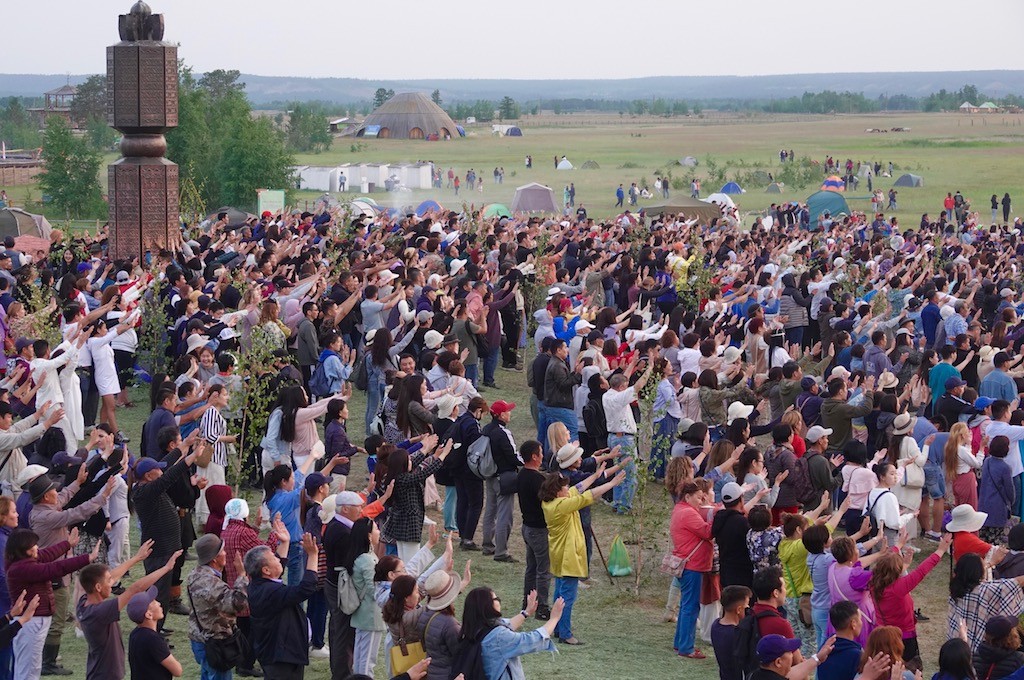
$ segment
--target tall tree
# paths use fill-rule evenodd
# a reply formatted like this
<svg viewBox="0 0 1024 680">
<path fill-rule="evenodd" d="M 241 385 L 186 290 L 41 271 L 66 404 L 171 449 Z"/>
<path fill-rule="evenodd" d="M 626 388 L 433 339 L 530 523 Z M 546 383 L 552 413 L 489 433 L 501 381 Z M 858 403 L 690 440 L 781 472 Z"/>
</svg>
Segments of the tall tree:
<svg viewBox="0 0 1024 680">
<path fill-rule="evenodd" d="M 502 120 L 510 120 L 518 117 L 518 106 L 515 101 L 509 96 L 504 96 L 499 105 L 499 118 Z"/>
<path fill-rule="evenodd" d="M 442 99 L 440 94 L 439 89 L 435 89 L 431 95 L 431 99 L 438 107 L 442 106 Z"/>
<path fill-rule="evenodd" d="M 20 99 L 16 97 L 9 97 L 0 107 L 0 140 L 6 143 L 8 149 L 37 148 L 42 140 L 38 130 L 38 125 L 34 124 L 31 117 L 23 105 Z"/>
<path fill-rule="evenodd" d="M 286 151 L 283 137 L 268 118 L 255 122 L 241 84 L 237 83 L 237 72 L 212 72 L 197 81 L 189 67 L 182 64 L 179 70 L 179 125 L 167 133 L 168 149 L 167 157 L 179 165 L 182 176 L 195 186 L 210 209 L 229 204 L 242 208 L 255 207 L 256 199 L 255 190 L 259 188 L 279 188 L 288 190 L 293 186 L 287 181 L 292 160 Z"/>
<path fill-rule="evenodd" d="M 87 127 L 92 119 L 106 120 L 106 75 L 92 75 L 77 87 L 77 92 L 70 106 L 72 118 L 83 128 Z"/>
<path fill-rule="evenodd" d="M 287 189 L 293 186 L 290 169 L 293 160 L 286 150 L 282 136 L 268 119 L 248 117 L 233 129 L 219 161 L 217 173 L 220 185 L 223 202 L 231 205 L 249 207 L 256 204 L 256 190 L 262 188 Z"/>
<path fill-rule="evenodd" d="M 387 89 L 382 87 L 377 89 L 374 95 L 373 104 L 374 109 L 378 108 L 390 99 L 395 95 L 394 89 Z"/>
<path fill-rule="evenodd" d="M 98 175 L 101 159 L 99 154 L 89 148 L 85 141 L 73 135 L 66 121 L 61 116 L 53 116 L 48 119 L 42 145 L 42 151 L 45 167 L 39 178 L 40 190 L 50 196 L 54 207 L 69 219 L 73 217 L 98 217 L 105 210 Z"/>
<path fill-rule="evenodd" d="M 234 92 L 241 93 L 244 89 L 244 84 L 238 82 L 240 75 L 239 70 L 228 70 L 218 69 L 203 75 L 198 82 L 199 86 L 208 91 L 214 99 L 220 99 Z"/>
<path fill-rule="evenodd" d="M 327 124 L 327 118 L 320 106 L 297 103 L 292 103 L 289 108 L 290 114 L 286 130 L 286 141 L 289 150 L 304 153 L 312 152 L 319 153 L 330 148 L 332 140 Z"/>
</svg>

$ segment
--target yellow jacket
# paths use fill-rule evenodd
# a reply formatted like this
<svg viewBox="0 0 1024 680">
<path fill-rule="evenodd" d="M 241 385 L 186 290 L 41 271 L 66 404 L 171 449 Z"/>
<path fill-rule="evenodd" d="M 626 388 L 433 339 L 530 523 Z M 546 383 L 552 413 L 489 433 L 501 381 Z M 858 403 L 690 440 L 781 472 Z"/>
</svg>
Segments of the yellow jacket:
<svg viewBox="0 0 1024 680">
<path fill-rule="evenodd" d="M 558 497 L 551 501 L 541 503 L 549 535 L 550 573 L 557 577 L 575 577 L 584 578 L 588 576 L 585 542 L 579 510 L 592 504 L 593 498 L 591 491 L 587 490 L 581 496 L 574 487 L 570 487 L 568 497 Z"/>
</svg>

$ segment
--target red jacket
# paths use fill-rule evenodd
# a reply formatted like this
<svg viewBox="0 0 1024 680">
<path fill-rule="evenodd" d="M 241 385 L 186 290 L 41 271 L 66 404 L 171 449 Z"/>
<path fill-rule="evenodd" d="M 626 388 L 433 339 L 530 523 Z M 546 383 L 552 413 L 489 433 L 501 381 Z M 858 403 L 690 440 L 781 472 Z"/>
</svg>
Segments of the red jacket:
<svg viewBox="0 0 1024 680">
<path fill-rule="evenodd" d="M 90 556 L 87 554 L 65 559 L 58 559 L 72 548 L 66 540 L 49 547 L 38 550 L 38 559 L 26 558 L 9 564 L 6 571 L 8 588 L 14 600 L 22 591 L 26 591 L 26 602 L 37 594 L 41 597 L 35 616 L 49 616 L 53 614 L 54 606 L 54 598 L 51 582 L 62 578 L 90 564 Z"/>
<path fill-rule="evenodd" d="M 673 554 L 684 559 L 689 558 L 685 568 L 690 571 L 708 572 L 712 569 L 713 546 L 712 541 L 711 524 L 699 512 L 685 501 L 681 501 L 675 505 L 671 516 L 670 529 L 673 545 Z"/>
<path fill-rule="evenodd" d="M 878 618 L 878 625 L 895 626 L 903 630 L 902 639 L 916 638 L 916 626 L 914 614 L 914 605 L 911 592 L 941 560 L 937 554 L 933 553 L 913 571 L 902 577 L 885 589 L 881 598 L 875 597 L 875 601 Z"/>
</svg>

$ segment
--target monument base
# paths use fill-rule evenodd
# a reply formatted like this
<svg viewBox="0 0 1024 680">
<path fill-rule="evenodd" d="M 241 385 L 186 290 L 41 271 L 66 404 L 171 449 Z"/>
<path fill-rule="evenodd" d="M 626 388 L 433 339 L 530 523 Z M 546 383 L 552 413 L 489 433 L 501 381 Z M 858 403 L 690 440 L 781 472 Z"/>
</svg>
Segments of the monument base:
<svg viewBox="0 0 1024 680">
<path fill-rule="evenodd" d="M 162 249 L 173 249 L 180 241 L 180 235 L 178 202 L 179 178 L 178 165 L 163 158 L 143 157 L 125 157 L 108 166 L 110 235 L 108 246 L 111 259 L 129 259 L 142 256 L 147 250 L 155 253 Z"/>
</svg>

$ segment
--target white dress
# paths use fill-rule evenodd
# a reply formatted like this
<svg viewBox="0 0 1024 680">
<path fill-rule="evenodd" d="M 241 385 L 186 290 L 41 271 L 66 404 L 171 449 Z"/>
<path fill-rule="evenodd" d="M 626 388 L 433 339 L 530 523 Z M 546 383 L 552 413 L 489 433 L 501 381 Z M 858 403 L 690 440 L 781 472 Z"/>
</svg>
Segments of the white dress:
<svg viewBox="0 0 1024 680">
<path fill-rule="evenodd" d="M 120 394 L 120 386 L 117 376 L 113 350 L 110 345 L 111 341 L 116 337 L 117 333 L 115 329 L 111 329 L 103 336 L 90 338 L 87 343 L 92 355 L 94 378 L 100 397 Z"/>
<path fill-rule="evenodd" d="M 78 442 L 84 439 L 84 418 L 82 412 L 82 403 L 80 383 L 80 379 L 74 368 L 78 363 L 79 355 L 79 348 L 72 342 L 68 351 L 70 356 L 69 365 L 63 370 L 58 373 L 60 387 L 63 394 L 63 401 L 65 412 L 65 419 L 69 425 L 71 433 L 75 440 L 74 449 L 68 450 L 76 450 Z"/>
</svg>

